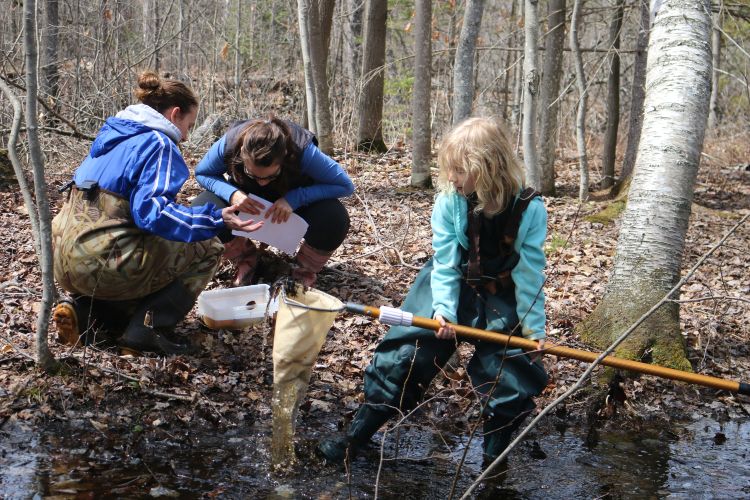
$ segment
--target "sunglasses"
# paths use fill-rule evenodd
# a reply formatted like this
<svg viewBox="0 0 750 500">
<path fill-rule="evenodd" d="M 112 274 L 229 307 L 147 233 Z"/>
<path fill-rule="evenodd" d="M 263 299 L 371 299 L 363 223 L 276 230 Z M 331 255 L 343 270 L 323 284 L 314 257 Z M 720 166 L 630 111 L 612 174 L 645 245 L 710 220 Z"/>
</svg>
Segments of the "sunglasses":
<svg viewBox="0 0 750 500">
<path fill-rule="evenodd" d="M 272 181 L 276 179 L 280 176 L 282 168 L 280 165 L 276 172 L 270 175 L 266 176 L 257 176 L 250 172 L 246 166 L 244 166 L 244 173 L 251 179 L 257 181 Z"/>
</svg>

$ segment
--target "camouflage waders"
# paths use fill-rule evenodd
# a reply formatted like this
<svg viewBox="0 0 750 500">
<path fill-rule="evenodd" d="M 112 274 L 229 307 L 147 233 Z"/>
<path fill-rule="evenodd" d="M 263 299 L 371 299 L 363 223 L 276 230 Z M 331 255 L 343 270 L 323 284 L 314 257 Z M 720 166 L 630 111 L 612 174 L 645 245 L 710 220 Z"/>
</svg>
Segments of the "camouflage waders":
<svg viewBox="0 0 750 500">
<path fill-rule="evenodd" d="M 52 223 L 54 254 L 54 275 L 60 286 L 68 292 L 110 301 L 125 301 L 145 297 L 177 280 L 181 281 L 194 298 L 203 290 L 216 271 L 224 247 L 217 238 L 191 243 L 171 241 L 136 228 L 132 218 L 128 201 L 109 192 L 99 189 L 91 195 L 73 188 L 68 199 Z"/>
</svg>

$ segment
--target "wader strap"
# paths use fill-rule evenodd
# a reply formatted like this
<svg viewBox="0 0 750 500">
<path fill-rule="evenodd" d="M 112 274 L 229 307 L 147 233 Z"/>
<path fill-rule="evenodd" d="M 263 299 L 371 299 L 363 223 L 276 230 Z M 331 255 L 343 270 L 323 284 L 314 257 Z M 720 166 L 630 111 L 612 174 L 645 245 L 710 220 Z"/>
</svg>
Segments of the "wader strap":
<svg viewBox="0 0 750 500">
<path fill-rule="evenodd" d="M 472 286 L 480 284 L 482 275 L 480 256 L 480 246 L 481 220 L 482 215 L 473 210 L 470 204 L 469 209 L 468 222 L 469 251 L 467 273 L 467 281 Z"/>
</svg>

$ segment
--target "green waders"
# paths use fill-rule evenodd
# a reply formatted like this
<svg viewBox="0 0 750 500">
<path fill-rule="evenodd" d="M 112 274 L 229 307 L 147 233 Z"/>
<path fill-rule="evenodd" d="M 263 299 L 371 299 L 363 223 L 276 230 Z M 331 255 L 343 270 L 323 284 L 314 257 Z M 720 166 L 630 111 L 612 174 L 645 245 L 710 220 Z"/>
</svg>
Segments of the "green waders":
<svg viewBox="0 0 750 500">
<path fill-rule="evenodd" d="M 73 295 L 77 318 L 77 335 L 83 335 L 95 323 L 105 329 L 125 326 L 124 331 L 108 332 L 116 337 L 125 332 L 120 344 L 133 349 L 172 353 L 186 352 L 184 347 L 175 344 L 165 338 L 190 310 L 198 295 L 212 278 L 218 266 L 223 247 L 218 238 L 190 243 L 171 241 L 139 229 L 133 222 L 128 201 L 104 190 L 87 193 L 73 188 L 68 199 L 52 223 L 55 278 L 62 288 Z"/>
<path fill-rule="evenodd" d="M 319 449 L 326 459 L 334 461 L 345 455 L 340 448 L 348 446 L 354 448 L 367 441 L 397 408 L 405 412 L 416 406 L 434 377 L 445 364 L 456 349 L 456 341 L 437 339 L 433 331 L 414 327 L 391 327 L 376 349 L 372 362 L 366 369 L 364 388 L 366 402 L 352 423 L 352 428 L 345 438 L 321 443 Z M 486 459 L 493 459 L 507 447 L 513 432 L 534 407 L 533 397 L 541 393 L 548 379 L 540 361 L 534 362 L 519 349 L 506 349 L 500 344 L 470 340 L 476 347 L 467 368 L 473 387 L 484 396 L 484 447 Z M 495 295 L 476 290 L 463 283 L 459 302 L 458 323 L 482 329 L 511 332 L 518 323 L 513 288 L 502 290 Z M 431 259 L 419 273 L 402 306 L 403 310 L 425 317 L 433 317 L 430 275 L 433 267 Z M 370 426 L 358 420 L 372 420 Z"/>
</svg>

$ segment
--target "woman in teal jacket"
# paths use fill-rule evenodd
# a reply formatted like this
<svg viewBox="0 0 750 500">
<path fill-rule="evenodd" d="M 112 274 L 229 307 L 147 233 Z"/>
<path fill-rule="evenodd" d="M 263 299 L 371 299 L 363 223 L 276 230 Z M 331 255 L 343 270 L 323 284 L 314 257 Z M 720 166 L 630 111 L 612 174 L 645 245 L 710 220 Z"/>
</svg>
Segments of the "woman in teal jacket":
<svg viewBox="0 0 750 500">
<path fill-rule="evenodd" d="M 419 273 L 401 308 L 416 315 L 435 318 L 442 326 L 438 332 L 412 327 L 392 327 L 376 349 L 372 362 L 365 372 L 365 403 L 360 408 L 345 436 L 323 441 L 318 450 L 327 460 L 335 462 L 350 456 L 398 411 L 405 413 L 417 406 L 431 381 L 455 351 L 457 344 L 451 322 L 488 330 L 511 332 L 543 343 L 546 334 L 543 291 L 545 258 L 543 248 L 546 235 L 546 212 L 543 202 L 532 189 L 523 190 L 523 169 L 513 155 L 508 133 L 500 123 L 490 119 L 473 118 L 462 122 L 444 138 L 438 157 L 440 191 L 432 213 L 433 257 Z M 473 341 L 475 351 L 467 367 L 474 388 L 482 398 L 485 460 L 494 460 L 508 445 L 513 432 L 534 408 L 533 397 L 539 394 L 548 381 L 540 360 L 521 351 L 482 341 Z"/>
</svg>

